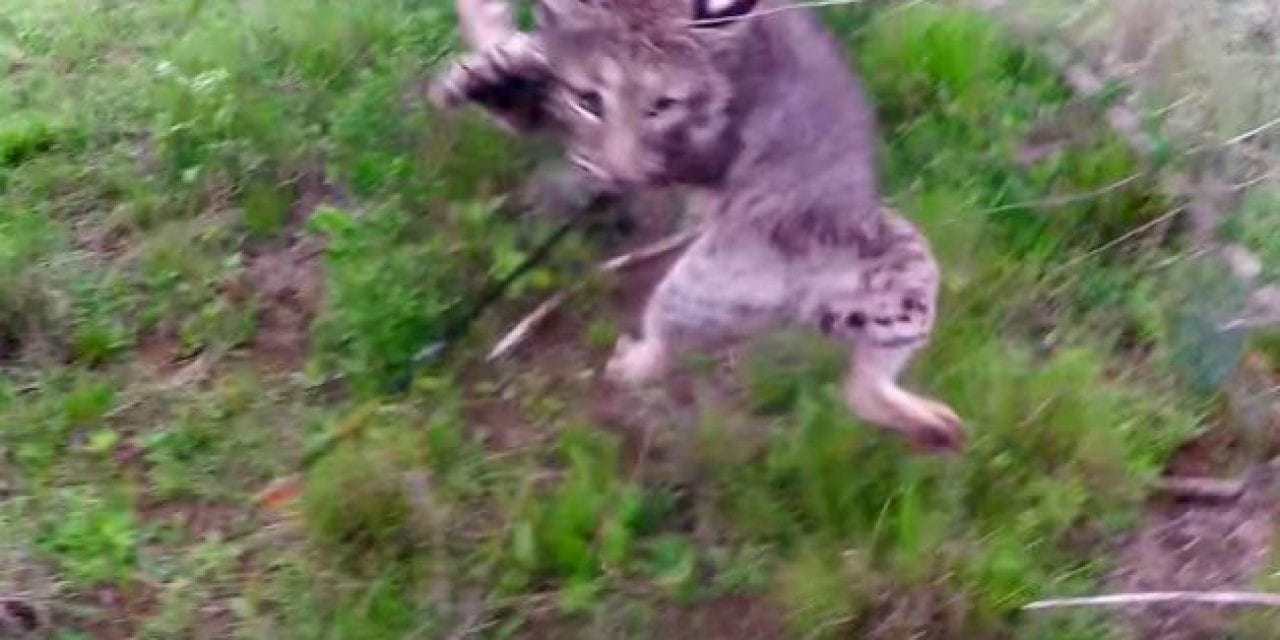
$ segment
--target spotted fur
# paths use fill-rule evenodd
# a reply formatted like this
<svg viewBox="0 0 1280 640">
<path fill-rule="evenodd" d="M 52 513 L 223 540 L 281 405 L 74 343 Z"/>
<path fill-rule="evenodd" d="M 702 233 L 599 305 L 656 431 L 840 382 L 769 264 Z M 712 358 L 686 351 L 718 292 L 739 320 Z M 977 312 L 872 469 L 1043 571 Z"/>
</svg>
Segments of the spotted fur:
<svg viewBox="0 0 1280 640">
<path fill-rule="evenodd" d="M 663 375 L 676 353 L 742 339 L 780 325 L 801 322 L 851 346 L 854 354 L 844 392 L 853 411 L 869 422 L 901 430 L 922 446 L 951 449 L 961 443 L 961 421 L 948 406 L 901 389 L 895 381 L 914 353 L 928 341 L 936 320 L 939 270 L 926 241 L 910 222 L 882 206 L 876 188 L 874 118 L 837 42 L 806 9 L 754 12 L 783 5 L 777 0 L 539 0 L 536 30 L 466 57 L 444 76 L 442 95 L 452 102 L 476 102 L 501 120 L 557 133 L 577 168 L 621 190 L 681 186 L 707 228 L 654 291 L 645 312 L 643 338 L 623 338 L 606 370 L 611 379 L 634 384 Z M 510 99 L 512 88 L 537 87 Z M 459 0 L 464 3 L 491 3 L 498 0 Z"/>
</svg>

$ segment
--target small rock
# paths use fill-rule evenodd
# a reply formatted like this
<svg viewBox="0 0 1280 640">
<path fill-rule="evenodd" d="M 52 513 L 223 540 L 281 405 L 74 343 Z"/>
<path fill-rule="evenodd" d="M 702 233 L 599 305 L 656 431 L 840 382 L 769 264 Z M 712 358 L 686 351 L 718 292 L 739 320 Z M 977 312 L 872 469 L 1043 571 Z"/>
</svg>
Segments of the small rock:
<svg viewBox="0 0 1280 640">
<path fill-rule="evenodd" d="M 1253 326 L 1276 324 L 1280 323 L 1280 285 L 1267 285 L 1254 290 L 1250 296 L 1247 305 L 1246 312 Z"/>
<path fill-rule="evenodd" d="M 1252 281 L 1262 274 L 1263 266 L 1262 260 L 1253 252 L 1240 244 L 1231 244 L 1221 247 L 1221 256 L 1234 276 L 1242 280 Z"/>
</svg>

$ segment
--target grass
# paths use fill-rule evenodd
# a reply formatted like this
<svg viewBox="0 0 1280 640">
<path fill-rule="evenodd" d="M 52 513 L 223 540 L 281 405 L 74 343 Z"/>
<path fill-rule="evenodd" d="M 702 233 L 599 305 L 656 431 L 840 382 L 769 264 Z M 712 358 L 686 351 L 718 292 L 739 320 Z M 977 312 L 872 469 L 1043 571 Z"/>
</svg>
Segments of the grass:
<svg viewBox="0 0 1280 640">
<path fill-rule="evenodd" d="M 438 1 L 380 0 L 347 5 L 311 0 L 286 3 L 0 0 L 0 419 L 0 593 L 27 595 L 52 614 L 56 637 L 326 638 L 489 637 L 669 637 L 731 633 L 715 608 L 736 599 L 797 637 L 1094 638 L 1121 633 L 1112 621 L 1080 613 L 1020 617 L 1017 606 L 1041 596 L 1089 593 L 1109 566 L 1107 543 L 1133 525 L 1147 488 L 1175 448 L 1200 426 L 1213 398 L 1188 387 L 1187 352 L 1200 346 L 1180 305 L 1188 262 L 1175 232 L 1129 233 L 1175 208 L 1154 193 L 1154 177 L 1093 117 L 1094 135 L 1071 138 L 1032 162 L 1023 154 L 1035 132 L 1070 119 L 1079 106 L 1045 63 L 981 14 L 928 5 L 896 9 L 842 8 L 824 13 L 848 44 L 883 120 L 882 166 L 888 198 L 926 230 L 945 266 L 943 325 L 910 380 L 953 404 L 969 422 L 970 448 L 958 459 L 923 459 L 847 416 L 835 391 L 842 355 L 804 336 L 779 335 L 754 346 L 733 378 L 731 403 L 711 373 L 697 374 L 694 409 L 644 410 L 651 441 L 639 449 L 584 405 L 597 390 L 577 373 L 600 360 L 613 308 L 593 287 L 573 301 L 582 331 L 547 357 L 490 368 L 477 363 L 484 343 L 539 296 L 570 283 L 601 251 L 589 235 L 574 236 L 477 325 L 477 334 L 445 363 L 422 368 L 419 350 L 437 340 L 486 279 L 521 261 L 545 224 L 515 215 L 507 201 L 538 155 L 471 118 L 446 119 L 423 105 L 422 79 L 453 46 L 452 19 Z M 322 286 L 300 360 L 283 366 L 271 348 L 289 300 L 263 285 L 262 255 L 285 255 Z M 310 469 L 295 513 L 256 510 L 252 496 L 327 441 L 338 445 Z M 686 611 L 703 612 L 704 628 L 679 622 Z M 318 262 L 296 247 L 326 241 Z M 302 204 L 328 201 L 310 216 Z"/>
<path fill-rule="evenodd" d="M 1090 5 L 1052 0 L 1013 3 L 1000 0 L 983 0 L 982 4 L 1033 28 L 1052 33 L 1089 53 L 1094 66 L 1110 77 L 1124 80 L 1127 90 L 1126 101 L 1140 117 L 1158 121 L 1159 128 L 1147 126 L 1156 147 L 1173 147 L 1170 160 L 1198 176 L 1197 194 L 1225 214 L 1232 214 L 1233 239 L 1263 257 L 1268 266 L 1267 281 L 1274 280 L 1273 266 L 1278 255 L 1269 229 L 1275 224 L 1271 217 L 1257 215 L 1277 199 L 1275 143 L 1280 132 L 1280 105 L 1274 85 L 1278 67 L 1272 51 L 1278 25 L 1276 8 L 1267 2 L 1149 2 L 1145 0 L 1124 0 Z"/>
</svg>

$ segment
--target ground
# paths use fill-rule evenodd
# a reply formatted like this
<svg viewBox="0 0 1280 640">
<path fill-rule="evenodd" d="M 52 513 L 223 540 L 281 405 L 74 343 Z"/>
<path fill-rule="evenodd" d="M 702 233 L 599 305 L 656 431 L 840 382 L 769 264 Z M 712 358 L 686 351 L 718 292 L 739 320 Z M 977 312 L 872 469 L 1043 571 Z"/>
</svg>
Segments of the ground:
<svg viewBox="0 0 1280 640">
<path fill-rule="evenodd" d="M 1273 193 L 1257 181 L 1213 224 L 1236 254 L 1207 247 L 1169 184 L 1195 166 L 1170 112 L 1132 98 L 1120 84 L 1081 96 L 1043 46 L 992 14 L 916 2 L 825 9 L 823 16 L 846 42 L 879 112 L 885 198 L 924 229 L 944 265 L 942 320 L 907 381 L 953 405 L 966 418 L 969 446 L 957 457 L 924 457 L 849 416 L 839 398 L 840 350 L 815 336 L 789 332 L 691 362 L 657 389 L 626 393 L 599 381 L 599 369 L 667 263 L 661 258 L 612 276 L 593 275 L 596 262 L 671 233 L 681 220 L 663 201 L 632 203 L 642 224 L 581 226 L 474 320 L 468 312 L 485 285 L 519 265 L 563 217 L 525 212 L 519 193 L 547 150 L 505 137 L 474 116 L 433 112 L 423 83 L 455 47 L 452 17 L 441 2 L 0 0 L 0 414 L 0 630 L 54 638 L 1082 638 L 1269 638 L 1269 612 L 1168 608 L 1021 612 L 1035 599 L 1131 590 L 1265 588 L 1274 578 L 1277 355 L 1274 335 L 1227 328 L 1274 280 Z M 507 358 L 487 363 L 483 355 L 522 316 L 559 291 L 568 302 Z M 1239 496 L 1172 500 L 1156 491 L 1162 476 L 1247 480 Z M 1140 114 L 1144 130 L 1178 152 L 1140 153 L 1111 128 L 1107 110 L 1121 103 Z"/>
</svg>

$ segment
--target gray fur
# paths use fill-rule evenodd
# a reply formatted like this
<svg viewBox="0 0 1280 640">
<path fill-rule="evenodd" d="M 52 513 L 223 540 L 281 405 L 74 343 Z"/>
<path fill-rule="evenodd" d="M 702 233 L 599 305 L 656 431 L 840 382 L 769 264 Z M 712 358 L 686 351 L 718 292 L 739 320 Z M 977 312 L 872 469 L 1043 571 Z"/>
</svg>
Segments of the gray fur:
<svg viewBox="0 0 1280 640">
<path fill-rule="evenodd" d="M 854 411 L 869 422 L 901 430 L 922 446 L 956 448 L 961 440 L 960 420 L 946 405 L 904 391 L 895 382 L 911 355 L 927 342 L 935 321 L 939 273 L 927 242 L 908 221 L 882 207 L 876 186 L 874 117 L 838 43 L 808 10 L 800 8 L 694 26 L 696 0 L 541 0 L 538 28 L 521 44 L 518 59 L 500 45 L 478 54 L 482 73 L 453 70 L 447 93 L 457 102 L 472 100 L 511 126 L 510 113 L 521 113 L 515 128 L 554 130 L 580 169 L 621 190 L 674 185 L 685 189 L 706 230 L 656 289 L 645 312 L 643 339 L 622 339 L 606 373 L 614 380 L 635 383 L 662 375 L 676 352 L 736 341 L 785 323 L 802 322 L 855 348 L 845 395 Z M 537 94 L 525 94 L 515 110 L 480 98 L 503 78 L 539 79 Z M 778 8 L 782 1 L 764 0 L 756 10 Z M 753 2 L 718 3 L 739 11 Z"/>
</svg>

